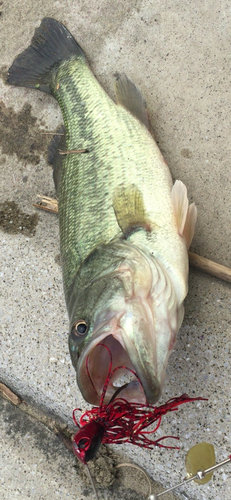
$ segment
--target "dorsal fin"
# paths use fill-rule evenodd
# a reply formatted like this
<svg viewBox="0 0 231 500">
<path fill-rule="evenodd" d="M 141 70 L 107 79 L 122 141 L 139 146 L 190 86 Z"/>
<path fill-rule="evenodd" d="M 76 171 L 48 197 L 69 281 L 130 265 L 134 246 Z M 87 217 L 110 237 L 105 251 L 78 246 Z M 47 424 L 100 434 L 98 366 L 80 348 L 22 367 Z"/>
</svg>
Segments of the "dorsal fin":
<svg viewBox="0 0 231 500">
<path fill-rule="evenodd" d="M 146 212 L 143 200 L 142 194 L 138 188 L 133 184 L 127 186 L 117 186 L 113 199 L 113 206 L 119 227 L 120 227 L 125 237 L 128 238 L 133 232 L 142 228 L 147 231 L 151 231 L 151 223 Z"/>
<path fill-rule="evenodd" d="M 127 109 L 131 113 L 142 123 L 146 126 L 149 131 L 150 127 L 149 119 L 145 101 L 141 93 L 134 83 L 124 74 L 116 73 L 115 76 L 115 88 L 117 104 L 121 105 Z"/>
</svg>

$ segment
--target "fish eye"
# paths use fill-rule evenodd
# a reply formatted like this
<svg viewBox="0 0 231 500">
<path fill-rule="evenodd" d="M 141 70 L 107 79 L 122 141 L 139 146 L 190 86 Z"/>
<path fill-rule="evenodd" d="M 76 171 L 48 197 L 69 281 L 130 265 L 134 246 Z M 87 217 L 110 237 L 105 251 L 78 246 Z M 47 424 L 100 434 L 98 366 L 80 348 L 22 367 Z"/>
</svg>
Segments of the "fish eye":
<svg viewBox="0 0 231 500">
<path fill-rule="evenodd" d="M 88 327 L 87 323 L 83 320 L 77 320 L 72 327 L 72 334 L 73 334 L 78 337 L 80 336 L 84 336 L 87 332 L 88 331 Z"/>
</svg>

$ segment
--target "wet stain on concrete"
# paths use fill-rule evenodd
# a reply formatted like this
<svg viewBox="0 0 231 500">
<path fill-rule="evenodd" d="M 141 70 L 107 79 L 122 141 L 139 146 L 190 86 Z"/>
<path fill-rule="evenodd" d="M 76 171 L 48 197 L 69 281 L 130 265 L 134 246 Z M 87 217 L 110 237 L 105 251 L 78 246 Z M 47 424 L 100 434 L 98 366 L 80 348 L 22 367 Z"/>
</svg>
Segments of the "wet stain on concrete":
<svg viewBox="0 0 231 500">
<path fill-rule="evenodd" d="M 0 144 L 3 154 L 11 155 L 16 154 L 19 160 L 24 160 L 27 162 L 35 165 L 39 163 L 41 153 L 46 152 L 48 144 L 50 140 L 46 135 L 43 135 L 42 131 L 37 124 L 37 118 L 31 115 L 31 107 L 29 104 L 25 104 L 22 109 L 17 114 L 11 107 L 7 108 L 2 101 L 0 104 Z"/>
<path fill-rule="evenodd" d="M 0 203 L 0 227 L 6 232 L 12 234 L 22 234 L 29 237 L 34 236 L 36 229 L 38 223 L 39 217 L 37 213 L 32 214 L 32 215 L 22 212 L 14 201 L 5 201 L 4 203 Z"/>
<path fill-rule="evenodd" d="M 183 148 L 181 151 L 181 156 L 185 157 L 183 158 L 191 159 L 193 156 L 193 154 L 191 150 L 187 148 Z"/>
<path fill-rule="evenodd" d="M 23 441 L 23 438 L 30 435 L 33 442 L 32 446 L 35 445 L 41 450 L 48 461 L 58 460 L 59 455 L 64 455 L 65 453 L 68 459 L 69 453 L 56 436 L 49 431 L 44 425 L 27 415 L 18 408 L 0 397 L 0 409 L 3 421 L 6 425 L 5 434 L 12 438 L 13 442 Z"/>
<path fill-rule="evenodd" d="M 4 66 L 0 67 L 0 77 L 6 85 L 8 70 L 8 69 L 6 65 L 2 65 Z M 0 9 L 1 7 L 1 1 L 0 3 Z"/>
<path fill-rule="evenodd" d="M 56 264 L 60 266 L 61 266 L 61 255 L 59 254 L 57 254 L 54 259 Z"/>
</svg>

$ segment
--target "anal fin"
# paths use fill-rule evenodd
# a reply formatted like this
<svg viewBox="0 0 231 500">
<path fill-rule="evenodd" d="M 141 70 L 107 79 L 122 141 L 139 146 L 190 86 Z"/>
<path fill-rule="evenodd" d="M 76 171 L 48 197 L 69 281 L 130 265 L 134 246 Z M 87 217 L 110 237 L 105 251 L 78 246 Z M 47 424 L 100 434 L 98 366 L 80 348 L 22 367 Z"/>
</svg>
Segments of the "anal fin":
<svg viewBox="0 0 231 500">
<path fill-rule="evenodd" d="M 179 234 L 184 237 L 188 248 L 189 248 L 193 238 L 195 230 L 195 226 L 197 217 L 197 209 L 195 203 L 189 204 L 187 194 L 187 189 L 185 185 L 180 181 L 176 180 L 173 186 L 172 191 L 172 200 Z"/>
</svg>

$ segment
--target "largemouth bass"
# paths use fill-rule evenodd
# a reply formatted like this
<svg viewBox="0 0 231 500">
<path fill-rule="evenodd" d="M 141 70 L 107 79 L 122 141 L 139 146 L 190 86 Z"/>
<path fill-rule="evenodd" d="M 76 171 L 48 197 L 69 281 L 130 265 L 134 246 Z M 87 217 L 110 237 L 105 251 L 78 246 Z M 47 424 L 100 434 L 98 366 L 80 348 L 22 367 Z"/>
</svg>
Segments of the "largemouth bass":
<svg viewBox="0 0 231 500">
<path fill-rule="evenodd" d="M 14 60 L 8 74 L 8 84 L 38 89 L 52 94 L 58 101 L 62 111 L 65 128 L 66 154 L 61 164 L 59 153 L 55 154 L 53 165 L 55 182 L 58 196 L 61 257 L 65 297 L 70 322 L 69 345 L 72 362 L 77 374 L 77 382 L 84 398 L 93 405 L 98 405 L 111 362 L 112 375 L 107 389 L 105 402 L 109 402 L 121 384 L 121 396 L 130 401 L 155 403 L 160 396 L 169 356 L 174 347 L 177 333 L 182 323 L 184 312 L 183 302 L 187 293 L 188 269 L 188 248 L 193 237 L 196 218 L 196 206 L 188 204 L 186 187 L 179 180 L 173 185 L 169 170 L 149 130 L 149 122 L 145 102 L 136 86 L 125 75 L 117 74 L 115 83 L 117 103 L 113 102 L 94 77 L 82 50 L 69 32 L 61 23 L 46 17 L 36 31 L 30 46 Z M 125 385 L 121 377 L 133 372 L 132 380 L 127 378 Z"/>
</svg>

